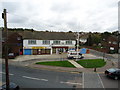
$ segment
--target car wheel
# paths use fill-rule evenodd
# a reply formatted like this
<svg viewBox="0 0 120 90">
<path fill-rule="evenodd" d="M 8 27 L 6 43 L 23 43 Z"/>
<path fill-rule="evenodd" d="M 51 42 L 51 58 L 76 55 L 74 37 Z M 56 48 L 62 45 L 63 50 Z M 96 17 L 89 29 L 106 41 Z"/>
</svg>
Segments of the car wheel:
<svg viewBox="0 0 120 90">
<path fill-rule="evenodd" d="M 119 78 L 116 76 L 113 78 L 116 80 Z"/>
</svg>

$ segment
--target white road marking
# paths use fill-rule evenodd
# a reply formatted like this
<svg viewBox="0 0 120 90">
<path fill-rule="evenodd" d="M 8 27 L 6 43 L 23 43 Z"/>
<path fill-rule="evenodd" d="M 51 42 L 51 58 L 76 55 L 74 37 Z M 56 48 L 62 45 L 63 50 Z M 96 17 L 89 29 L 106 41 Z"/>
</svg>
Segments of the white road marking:
<svg viewBox="0 0 120 90">
<path fill-rule="evenodd" d="M 103 82 L 102 81 L 98 73 L 97 74 L 99 78 L 103 88 L 104 88 Z"/>
<path fill-rule="evenodd" d="M 82 84 L 83 82 L 82 87 L 83 89 L 84 87 L 84 71 L 82 77 Z"/>
<path fill-rule="evenodd" d="M 0 72 L 0 74 L 7 74 L 4 72 Z M 10 73 L 9 73 L 9 75 L 15 75 Z"/>
<path fill-rule="evenodd" d="M 25 76 L 21 76 L 24 78 L 36 80 L 49 81 L 46 79 L 42 79 L 31 77 Z"/>
<path fill-rule="evenodd" d="M 60 83 L 72 84 L 79 85 L 83 85 L 81 83 L 77 83 L 69 82 L 65 82 L 61 81 Z"/>
</svg>

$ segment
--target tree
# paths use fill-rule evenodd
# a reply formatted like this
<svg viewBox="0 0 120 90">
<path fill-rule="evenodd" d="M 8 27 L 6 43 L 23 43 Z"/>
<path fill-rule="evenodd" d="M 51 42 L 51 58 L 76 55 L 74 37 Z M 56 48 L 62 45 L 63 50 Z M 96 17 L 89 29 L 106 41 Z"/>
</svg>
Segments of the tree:
<svg viewBox="0 0 120 90">
<path fill-rule="evenodd" d="M 112 35 L 111 33 L 106 31 L 107 32 L 101 33 L 102 40 L 103 39 L 104 39 Z"/>
<path fill-rule="evenodd" d="M 90 33 L 87 40 L 86 45 L 91 46 L 94 44 L 97 45 L 102 41 L 101 35 L 98 33 Z"/>
<path fill-rule="evenodd" d="M 69 31 L 69 33 L 72 33 L 72 31 Z"/>
<path fill-rule="evenodd" d="M 92 39 L 91 34 L 93 33 L 90 32 L 88 37 L 87 40 L 86 45 L 91 46 L 92 46 Z"/>
<path fill-rule="evenodd" d="M 119 35 L 119 31 L 116 31 L 112 32 L 112 35 L 118 36 Z"/>
</svg>

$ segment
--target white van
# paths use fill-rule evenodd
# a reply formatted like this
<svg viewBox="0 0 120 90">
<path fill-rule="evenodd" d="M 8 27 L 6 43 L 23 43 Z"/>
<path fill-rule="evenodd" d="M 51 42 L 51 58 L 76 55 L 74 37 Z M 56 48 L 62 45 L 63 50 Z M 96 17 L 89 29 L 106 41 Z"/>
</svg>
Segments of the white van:
<svg viewBox="0 0 120 90">
<path fill-rule="evenodd" d="M 82 59 L 83 57 L 81 53 L 74 50 L 70 50 L 69 52 L 68 50 L 67 57 L 69 59 L 74 59 L 79 58 L 77 59 Z"/>
</svg>

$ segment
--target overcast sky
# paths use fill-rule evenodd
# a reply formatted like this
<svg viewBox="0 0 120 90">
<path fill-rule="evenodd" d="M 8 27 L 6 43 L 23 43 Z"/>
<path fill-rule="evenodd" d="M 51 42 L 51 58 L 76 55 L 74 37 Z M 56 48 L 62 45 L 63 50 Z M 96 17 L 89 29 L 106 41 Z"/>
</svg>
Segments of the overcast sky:
<svg viewBox="0 0 120 90">
<path fill-rule="evenodd" d="M 118 28 L 118 1 L 120 0 L 2 0 L 0 3 L 0 13 L 2 13 L 4 8 L 6 8 L 8 13 L 7 12 L 8 18 L 8 27 L 11 28 L 28 28 L 43 31 L 43 30 L 54 31 L 77 31 L 90 32 L 88 31 L 94 32 L 98 32 L 111 31 L 109 32 L 116 31 Z M 0 26 L 3 27 L 3 20 L 4 19 L 0 18 Z"/>
</svg>

